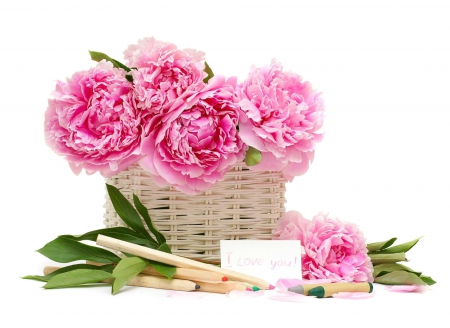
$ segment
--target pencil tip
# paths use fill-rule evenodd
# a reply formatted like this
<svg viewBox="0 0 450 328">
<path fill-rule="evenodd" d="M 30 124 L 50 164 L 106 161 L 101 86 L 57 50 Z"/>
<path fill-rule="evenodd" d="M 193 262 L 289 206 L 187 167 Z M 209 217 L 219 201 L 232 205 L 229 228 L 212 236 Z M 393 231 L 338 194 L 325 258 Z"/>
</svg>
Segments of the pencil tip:
<svg viewBox="0 0 450 328">
<path fill-rule="evenodd" d="M 195 286 L 195 290 L 196 290 L 200 289 L 200 285 L 196 284 Z"/>
<path fill-rule="evenodd" d="M 274 286 L 270 284 L 269 285 L 269 290 L 271 290 L 275 289 L 275 286 Z"/>
<path fill-rule="evenodd" d="M 222 279 L 223 283 L 224 282 L 228 281 L 228 279 L 225 275 Z"/>
<path fill-rule="evenodd" d="M 252 291 L 252 289 L 248 287 L 246 287 L 246 291 Z"/>
<path fill-rule="evenodd" d="M 258 291 L 261 289 L 259 287 L 255 286 L 253 286 L 252 289 L 254 291 Z"/>
</svg>

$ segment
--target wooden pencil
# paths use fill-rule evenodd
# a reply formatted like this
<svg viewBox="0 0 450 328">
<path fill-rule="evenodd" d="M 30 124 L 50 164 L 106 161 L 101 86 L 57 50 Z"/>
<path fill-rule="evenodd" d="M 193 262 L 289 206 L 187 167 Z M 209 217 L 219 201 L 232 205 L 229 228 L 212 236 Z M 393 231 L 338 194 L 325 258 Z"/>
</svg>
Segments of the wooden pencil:
<svg viewBox="0 0 450 328">
<path fill-rule="evenodd" d="M 217 273 L 203 270 L 184 268 L 177 268 L 173 277 L 174 278 L 188 280 L 194 280 L 198 281 L 216 283 L 221 282 L 228 281 L 228 278 L 222 274 Z M 161 274 L 152 267 L 148 267 L 141 272 L 143 274 L 153 275 L 160 276 L 164 276 Z M 104 265 L 104 263 L 100 263 L 96 262 L 86 261 L 87 264 L 98 265 Z"/>
<path fill-rule="evenodd" d="M 153 288 L 173 290 L 182 291 L 191 291 L 198 290 L 202 287 L 194 282 L 188 280 L 178 279 L 168 279 L 165 277 L 152 276 L 152 275 L 139 274 L 139 275 L 131 280 L 128 285 L 132 286 L 147 287 Z"/>
<path fill-rule="evenodd" d="M 238 282 L 241 284 L 253 291 L 257 291 L 261 289 L 260 288 L 251 284 L 250 284 L 246 282 Z M 229 282 L 236 283 L 236 281 L 235 281 L 231 281 Z"/>
<path fill-rule="evenodd" d="M 213 265 L 207 264 L 160 251 L 137 245 L 102 235 L 98 235 L 96 243 L 98 245 L 113 249 L 138 256 L 148 259 L 167 264 L 182 268 L 189 268 L 209 271 L 222 274 L 233 280 L 247 282 L 256 286 L 262 289 L 273 289 L 272 285 L 262 279 L 252 276 L 221 268 Z"/>
<path fill-rule="evenodd" d="M 188 280 L 176 279 L 170 279 L 149 275 L 140 274 L 126 284 L 132 286 L 172 290 L 183 291 L 192 291 L 199 290 L 200 286 L 196 283 Z M 58 267 L 46 266 L 44 269 L 44 276 L 61 268 Z M 112 279 L 108 279 L 101 282 L 107 283 L 111 283 L 114 281 Z"/>
<path fill-rule="evenodd" d="M 306 284 L 288 288 L 288 291 L 290 291 L 305 295 L 312 296 L 316 296 L 320 298 L 329 297 L 336 293 L 343 292 L 363 292 L 372 293 L 373 289 L 372 283 L 368 282 L 348 283 L 350 282 L 335 282 L 337 283 L 317 284 Z"/>
<path fill-rule="evenodd" d="M 218 293 L 225 294 L 233 290 L 244 290 L 251 291 L 251 289 L 240 283 L 227 281 L 228 282 L 211 283 L 207 282 L 195 281 L 200 287 L 199 291 L 203 292 Z"/>
</svg>

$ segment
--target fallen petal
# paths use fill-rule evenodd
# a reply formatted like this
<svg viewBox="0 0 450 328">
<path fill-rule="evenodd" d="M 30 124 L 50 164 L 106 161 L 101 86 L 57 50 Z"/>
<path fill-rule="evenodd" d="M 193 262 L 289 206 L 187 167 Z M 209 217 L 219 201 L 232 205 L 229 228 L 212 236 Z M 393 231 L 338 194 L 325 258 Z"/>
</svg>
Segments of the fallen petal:
<svg viewBox="0 0 450 328">
<path fill-rule="evenodd" d="M 416 285 L 395 285 L 391 286 L 385 286 L 385 289 L 389 291 L 400 292 L 423 292 L 427 290 L 428 290 L 428 286 Z"/>
<path fill-rule="evenodd" d="M 271 300 L 286 302 L 294 302 L 299 303 L 304 301 L 309 297 L 304 295 L 292 292 L 286 291 L 282 291 L 284 292 L 278 292 L 277 294 L 273 295 L 269 295 L 267 298 Z"/>
<path fill-rule="evenodd" d="M 312 284 L 323 284 L 332 283 L 332 279 L 313 279 L 309 280 L 295 279 L 279 279 L 276 284 L 276 287 L 280 289 L 285 291 L 289 288 L 301 285 Z"/>
<path fill-rule="evenodd" d="M 333 298 L 350 299 L 363 299 L 372 298 L 374 295 L 374 293 L 358 292 L 340 292 L 332 295 Z"/>
<path fill-rule="evenodd" d="M 276 284 L 276 287 L 280 289 L 281 290 L 286 290 L 291 287 L 294 287 L 300 285 L 303 280 L 299 279 L 279 279 Z"/>
</svg>

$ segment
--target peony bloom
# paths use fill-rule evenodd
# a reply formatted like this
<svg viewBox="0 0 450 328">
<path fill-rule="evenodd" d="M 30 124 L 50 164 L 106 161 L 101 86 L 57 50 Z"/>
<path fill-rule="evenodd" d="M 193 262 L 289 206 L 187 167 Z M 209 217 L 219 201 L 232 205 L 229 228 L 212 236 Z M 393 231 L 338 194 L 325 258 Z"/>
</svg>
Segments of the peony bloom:
<svg viewBox="0 0 450 328">
<path fill-rule="evenodd" d="M 330 279 L 334 282 L 340 281 L 357 282 L 373 281 L 373 267 L 371 262 L 363 235 L 354 224 L 346 223 L 330 217 L 326 214 L 319 214 L 314 217 L 312 221 L 307 220 L 299 213 L 295 211 L 289 211 L 279 220 L 275 234 L 275 239 L 299 239 L 307 254 L 302 255 L 302 265 L 303 277 L 306 279 Z"/>
<path fill-rule="evenodd" d="M 64 156 L 75 174 L 79 174 L 83 167 L 89 175 L 98 171 L 107 178 L 115 174 L 141 159 L 139 148 L 142 135 L 142 112 L 136 108 L 132 95 L 132 84 L 126 80 L 124 71 L 114 68 L 110 62 L 102 61 L 95 67 L 85 71 L 75 73 L 67 82 L 58 81 L 54 92 L 45 115 L 45 136 L 47 144 L 58 154 Z"/>
<path fill-rule="evenodd" d="M 317 131 L 321 128 L 323 121 L 323 103 L 319 93 L 314 91 L 309 82 L 303 82 L 300 76 L 290 72 L 283 72 L 280 64 L 273 59 L 270 67 L 252 68 L 248 77 L 239 88 L 238 94 L 241 108 L 246 115 L 241 117 L 239 128 L 241 137 L 246 144 L 255 148 L 262 152 L 262 161 L 257 165 L 249 168 L 255 170 L 282 171 L 286 179 L 292 181 L 294 177 L 305 173 L 309 166 L 309 162 L 313 160 L 315 144 L 322 140 L 322 135 Z"/>
<path fill-rule="evenodd" d="M 309 221 L 302 216 L 299 212 L 293 211 L 289 211 L 285 213 L 278 221 L 277 225 L 278 229 L 276 233 L 278 237 L 277 239 L 284 240 L 301 240 L 303 230 L 305 229 L 307 224 Z"/>
<path fill-rule="evenodd" d="M 152 174 L 156 183 L 162 186 L 169 184 L 187 194 L 194 194 L 204 191 L 223 178 L 226 172 L 236 163 L 244 158 L 246 148 L 238 134 L 237 127 L 239 116 L 239 105 L 233 101 L 236 82 L 235 78 L 226 79 L 222 77 L 213 77 L 208 84 L 200 83 L 194 86 L 176 101 L 168 113 L 155 116 L 151 123 L 149 138 L 143 142 L 142 151 L 146 156 L 140 161 L 140 165 L 146 170 Z"/>
<path fill-rule="evenodd" d="M 207 74 L 204 72 L 205 66 L 203 57 L 204 53 L 189 49 L 180 50 L 173 44 L 158 41 L 153 38 L 144 38 L 134 45 L 130 45 L 124 53 L 128 67 L 138 68 L 131 71 L 133 79 L 138 108 L 146 109 L 152 113 L 158 113 L 171 107 L 175 100 L 185 92 L 188 87 L 203 80 Z"/>
</svg>

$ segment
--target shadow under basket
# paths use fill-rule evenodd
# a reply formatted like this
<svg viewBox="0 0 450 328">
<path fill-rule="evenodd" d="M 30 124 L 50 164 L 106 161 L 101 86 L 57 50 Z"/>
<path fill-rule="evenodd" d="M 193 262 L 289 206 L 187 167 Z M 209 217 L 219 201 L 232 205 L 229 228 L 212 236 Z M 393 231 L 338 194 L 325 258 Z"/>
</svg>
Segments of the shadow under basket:
<svg viewBox="0 0 450 328">
<path fill-rule="evenodd" d="M 216 184 L 206 191 L 196 196 L 187 195 L 169 186 L 162 188 L 156 185 L 149 173 L 136 164 L 110 178 L 106 179 L 106 183 L 117 187 L 132 204 L 132 193 L 136 194 L 147 209 L 156 227 L 164 234 L 171 249 L 174 254 L 198 260 L 215 263 L 220 263 L 220 240 L 224 239 L 231 240 L 251 239 L 256 240 L 267 240 L 272 239 L 272 234 L 278 220 L 285 211 L 285 180 L 280 172 L 257 172 L 249 170 L 243 161 L 232 167 L 225 176 L 224 180 Z M 127 226 L 117 215 L 106 192 L 106 199 L 104 221 L 106 227 Z"/>
</svg>

